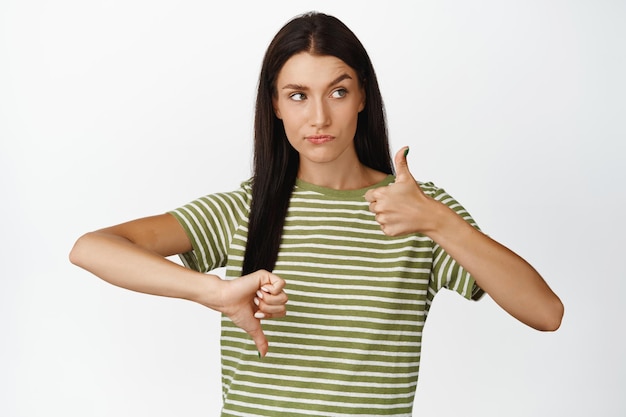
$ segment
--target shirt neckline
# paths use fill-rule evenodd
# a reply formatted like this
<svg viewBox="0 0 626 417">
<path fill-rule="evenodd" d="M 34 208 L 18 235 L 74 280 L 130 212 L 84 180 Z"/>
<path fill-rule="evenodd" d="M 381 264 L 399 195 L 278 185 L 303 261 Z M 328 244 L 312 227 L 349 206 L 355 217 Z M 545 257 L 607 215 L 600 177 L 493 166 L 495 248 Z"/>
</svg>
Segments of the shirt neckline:
<svg viewBox="0 0 626 417">
<path fill-rule="evenodd" d="M 295 185 L 297 190 L 312 191 L 324 195 L 336 197 L 350 198 L 351 197 L 363 197 L 368 190 L 388 185 L 395 180 L 395 176 L 391 175 L 387 175 L 382 181 L 367 187 L 353 190 L 341 190 L 320 186 L 298 179 L 296 179 Z"/>
</svg>

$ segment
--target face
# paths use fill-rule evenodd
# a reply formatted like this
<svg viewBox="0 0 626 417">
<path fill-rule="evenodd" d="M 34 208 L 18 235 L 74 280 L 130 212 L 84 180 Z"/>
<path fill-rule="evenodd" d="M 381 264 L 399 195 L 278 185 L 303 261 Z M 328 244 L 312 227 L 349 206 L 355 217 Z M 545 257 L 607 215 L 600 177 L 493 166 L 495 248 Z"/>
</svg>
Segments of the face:
<svg viewBox="0 0 626 417">
<path fill-rule="evenodd" d="M 363 110 L 365 103 L 365 94 L 355 71 L 340 59 L 333 56 L 323 56 L 300 53 L 291 57 L 284 65 L 277 78 L 276 87 L 276 94 L 273 101 L 276 116 L 283 121 L 286 135 L 290 143 L 300 154 L 300 171 L 313 168 L 322 164 L 328 165 L 346 163 L 353 163 L 358 160 L 354 146 L 354 138 L 357 125 L 358 113 Z"/>
</svg>

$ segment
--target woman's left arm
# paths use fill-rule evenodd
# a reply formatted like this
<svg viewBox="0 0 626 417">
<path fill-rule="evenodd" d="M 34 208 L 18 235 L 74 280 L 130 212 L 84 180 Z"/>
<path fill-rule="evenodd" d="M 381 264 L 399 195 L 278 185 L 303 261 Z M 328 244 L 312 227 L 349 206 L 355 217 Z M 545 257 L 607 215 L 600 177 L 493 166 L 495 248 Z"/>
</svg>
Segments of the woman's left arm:
<svg viewBox="0 0 626 417">
<path fill-rule="evenodd" d="M 534 268 L 518 255 L 473 227 L 446 205 L 425 195 L 409 171 L 406 161 L 407 148 L 403 148 L 396 154 L 395 163 L 397 172 L 396 182 L 389 186 L 370 190 L 365 197 L 385 234 L 392 236 L 414 233 L 421 233 L 428 236 L 436 242 L 474 277 L 476 282 L 494 301 L 515 318 L 536 329 L 546 331 L 553 331 L 559 328 L 562 319 L 564 308 L 560 300 Z"/>
</svg>

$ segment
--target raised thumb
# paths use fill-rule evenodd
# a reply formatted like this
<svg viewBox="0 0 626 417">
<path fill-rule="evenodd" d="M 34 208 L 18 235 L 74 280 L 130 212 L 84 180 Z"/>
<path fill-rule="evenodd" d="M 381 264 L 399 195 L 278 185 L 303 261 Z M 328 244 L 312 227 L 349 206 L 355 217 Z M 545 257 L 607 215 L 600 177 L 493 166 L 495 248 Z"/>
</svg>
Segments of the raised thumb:
<svg viewBox="0 0 626 417">
<path fill-rule="evenodd" d="M 394 161 L 395 168 L 396 172 L 396 183 L 403 182 L 412 181 L 413 179 L 412 175 L 409 170 L 407 161 L 406 157 L 407 157 L 409 151 L 409 147 L 405 146 L 398 151 L 395 156 Z"/>
</svg>

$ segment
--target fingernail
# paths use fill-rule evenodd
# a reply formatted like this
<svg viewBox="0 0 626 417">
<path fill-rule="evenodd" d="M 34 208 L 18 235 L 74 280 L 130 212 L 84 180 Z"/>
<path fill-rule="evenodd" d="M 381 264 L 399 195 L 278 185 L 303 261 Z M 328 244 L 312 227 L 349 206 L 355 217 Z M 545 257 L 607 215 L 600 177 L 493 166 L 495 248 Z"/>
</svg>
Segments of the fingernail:
<svg viewBox="0 0 626 417">
<path fill-rule="evenodd" d="M 261 287 L 261 290 L 267 293 L 270 293 L 270 290 L 266 287 Z"/>
<path fill-rule="evenodd" d="M 404 153 L 404 157 L 406 158 L 409 152 L 409 147 L 407 147 Z"/>
<path fill-rule="evenodd" d="M 263 299 L 264 298 L 263 294 L 260 290 L 256 292 L 257 295 L 259 299 Z"/>
<path fill-rule="evenodd" d="M 265 314 L 259 311 L 254 314 L 254 317 L 258 319 L 262 319 L 265 318 Z"/>
<path fill-rule="evenodd" d="M 255 305 L 259 306 L 260 305 L 260 301 L 256 296 L 253 301 L 254 301 Z"/>
</svg>

